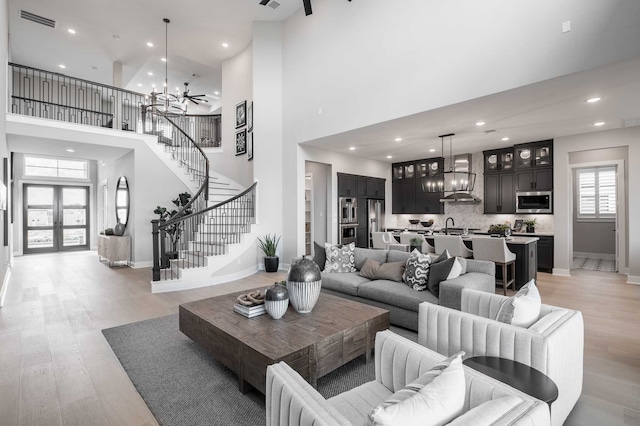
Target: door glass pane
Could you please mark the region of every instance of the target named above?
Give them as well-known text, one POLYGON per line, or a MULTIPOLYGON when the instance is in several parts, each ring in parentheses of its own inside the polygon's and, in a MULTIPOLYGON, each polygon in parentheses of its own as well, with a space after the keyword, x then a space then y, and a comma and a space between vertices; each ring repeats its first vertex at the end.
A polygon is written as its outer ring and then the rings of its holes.
POLYGON ((27 248, 49 248, 53 247, 53 230, 28 230, 27 233, 27 248))
POLYGON ((86 237, 86 229, 63 229, 63 246, 81 246, 85 245, 86 237))
POLYGON ((82 188, 77 189, 75 188, 63 188, 63 206, 86 206, 86 189, 82 188))
POLYGON ((54 192, 52 187, 28 187, 27 192, 27 205, 38 205, 53 206, 53 196, 54 192))
POLYGON ((29 209, 27 213, 27 225, 30 227, 49 227, 53 226, 53 209, 29 209))
POLYGON ((86 211, 83 209, 64 209, 63 214, 63 226, 78 226, 86 224, 86 211))

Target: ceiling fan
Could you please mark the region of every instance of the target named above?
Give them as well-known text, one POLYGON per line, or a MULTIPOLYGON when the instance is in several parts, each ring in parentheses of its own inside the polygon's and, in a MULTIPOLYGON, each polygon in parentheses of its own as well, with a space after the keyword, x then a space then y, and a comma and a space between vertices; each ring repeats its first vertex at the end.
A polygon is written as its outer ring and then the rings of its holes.
POLYGON ((188 100, 199 106, 199 102, 207 102, 208 104, 208 100, 202 98, 206 96, 205 94, 195 95, 191 95, 190 93, 190 89, 188 88, 189 84, 190 83, 186 82, 184 84, 185 88, 183 93, 181 102, 183 103, 187 100, 188 100))
MULTIPOLYGON (((303 3, 305 11, 305 15, 307 16, 312 14, 311 0, 303 0, 303 3)), ((274 9, 278 7, 280 5, 274 0, 272 1, 270 0, 261 0, 259 4, 264 6, 269 5, 274 9), (274 4, 274 6, 268 3, 271 1, 274 4)), ((347 0, 350 2, 353 0, 347 0)))

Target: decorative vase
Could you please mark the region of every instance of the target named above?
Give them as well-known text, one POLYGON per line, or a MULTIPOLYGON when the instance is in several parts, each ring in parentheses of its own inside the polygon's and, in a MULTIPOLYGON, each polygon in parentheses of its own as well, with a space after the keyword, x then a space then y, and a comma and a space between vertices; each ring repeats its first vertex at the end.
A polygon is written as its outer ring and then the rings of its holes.
POLYGON ((289 303, 289 295, 286 286, 277 283, 273 286, 268 288, 265 294, 265 308, 268 314, 274 319, 279 319, 286 313, 289 303))
POLYGON ((119 236, 123 236, 125 231, 125 225, 123 224, 118 220, 117 224, 114 227, 113 232, 114 230, 114 235, 119 236))
POLYGON ((265 255, 264 260, 265 272, 277 272, 279 265, 279 257, 275 256, 276 257, 266 257, 265 255))
POLYGON ((526 232, 529 233, 535 233, 535 226, 533 225, 527 225, 526 228, 526 232))
POLYGON ((318 300, 321 288, 321 273, 319 267, 313 260, 307 259, 304 255, 301 259, 297 259, 293 261, 287 275, 287 287, 291 304, 296 312, 301 313, 306 313, 311 312, 318 300))

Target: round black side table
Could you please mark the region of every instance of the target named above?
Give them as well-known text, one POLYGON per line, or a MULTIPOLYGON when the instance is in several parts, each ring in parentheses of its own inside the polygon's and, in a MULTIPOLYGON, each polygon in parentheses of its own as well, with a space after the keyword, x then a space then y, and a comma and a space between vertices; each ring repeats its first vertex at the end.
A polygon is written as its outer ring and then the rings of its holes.
POLYGON ((483 356, 469 358, 463 361, 463 364, 480 372, 547 403, 551 408, 551 404, 558 398, 558 389, 555 383, 549 377, 537 370, 524 364, 515 361, 497 357, 483 356))

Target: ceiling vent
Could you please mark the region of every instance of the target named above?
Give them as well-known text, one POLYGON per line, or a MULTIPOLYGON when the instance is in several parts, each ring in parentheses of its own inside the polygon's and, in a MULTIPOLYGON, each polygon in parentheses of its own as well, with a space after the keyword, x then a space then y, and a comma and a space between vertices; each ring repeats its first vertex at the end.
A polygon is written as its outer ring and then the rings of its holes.
POLYGON ((268 5, 270 7, 274 9, 278 8, 280 6, 280 2, 279 4, 278 2, 274 0, 275 1, 271 1, 268 5))
POLYGON ((627 119, 623 119, 622 122, 622 127, 627 127, 640 126, 640 118, 629 118, 627 119))
POLYGON ((57 23, 53 20, 28 12, 24 10, 21 10, 21 18, 40 24, 46 26, 53 28, 55 28, 56 24, 57 23))

